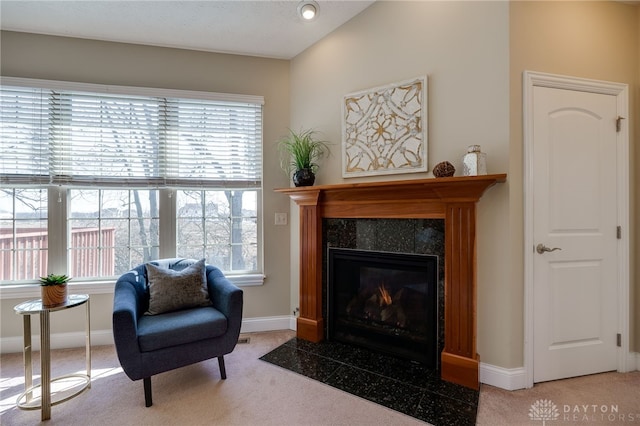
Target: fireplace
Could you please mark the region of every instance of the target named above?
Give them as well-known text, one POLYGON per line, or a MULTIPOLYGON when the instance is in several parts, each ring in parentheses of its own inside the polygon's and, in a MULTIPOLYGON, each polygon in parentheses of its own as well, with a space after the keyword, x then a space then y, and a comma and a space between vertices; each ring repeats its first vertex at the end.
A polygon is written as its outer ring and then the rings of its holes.
POLYGON ((412 218, 417 219, 444 219, 445 237, 444 268, 444 345, 440 353, 440 373, 442 379, 479 390, 479 368, 480 358, 476 351, 476 220, 476 204, 485 191, 497 183, 506 182, 506 174, 419 179, 399 181, 368 182, 276 189, 277 192, 288 195, 300 207, 300 313, 296 323, 298 337, 314 342, 324 340, 325 320, 323 278, 322 221, 329 218, 390 219, 412 218))
POLYGON ((404 253, 395 253, 330 247, 328 251, 327 326, 329 339, 357 345, 420 362, 432 368, 437 368, 437 300, 438 256, 404 253))

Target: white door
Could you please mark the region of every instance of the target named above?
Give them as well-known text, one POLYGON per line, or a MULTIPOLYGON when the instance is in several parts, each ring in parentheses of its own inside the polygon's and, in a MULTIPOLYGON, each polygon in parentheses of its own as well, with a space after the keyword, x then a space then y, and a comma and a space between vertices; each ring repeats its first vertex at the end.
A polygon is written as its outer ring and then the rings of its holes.
POLYGON ((533 87, 533 143, 532 148, 533 216, 533 310, 534 382, 544 381, 614 370, 617 366, 617 246, 616 135, 617 99, 611 95, 545 87, 533 87))

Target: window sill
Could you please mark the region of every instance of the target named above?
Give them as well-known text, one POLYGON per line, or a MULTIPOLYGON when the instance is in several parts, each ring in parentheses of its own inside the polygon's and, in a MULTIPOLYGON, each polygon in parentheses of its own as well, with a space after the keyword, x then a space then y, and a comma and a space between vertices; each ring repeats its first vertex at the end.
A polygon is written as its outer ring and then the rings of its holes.
MULTIPOLYGON (((35 299, 41 297, 40 285, 36 284, 24 284, 20 285, 9 285, 0 287, 0 299, 17 299, 28 298, 35 299)), ((92 295, 97 294, 112 294, 115 281, 96 281, 92 282, 88 281, 87 282, 69 283, 68 288, 69 293, 79 293, 92 295)))
POLYGON ((246 275, 235 275, 237 276, 230 275, 226 275, 226 278, 234 284, 239 287, 262 286, 266 277, 262 274, 248 274, 246 275))
MULTIPOLYGON (((22 285, 9 285, 0 287, 0 300, 17 299, 27 298, 28 299, 35 299, 41 297, 40 285, 36 284, 24 284, 22 285)), ((79 293, 92 295, 99 294, 112 294, 115 283, 115 281, 89 281, 73 283, 68 283, 68 291, 71 293, 79 293)), ((230 281, 239 287, 260 286, 264 284, 265 275, 260 274, 227 276, 230 281)))

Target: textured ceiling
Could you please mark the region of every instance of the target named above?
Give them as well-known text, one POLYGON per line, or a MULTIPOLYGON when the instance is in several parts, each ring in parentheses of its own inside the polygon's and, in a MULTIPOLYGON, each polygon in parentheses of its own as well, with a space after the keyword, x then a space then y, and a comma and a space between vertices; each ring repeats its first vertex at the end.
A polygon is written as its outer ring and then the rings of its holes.
POLYGON ((358 14, 374 2, 353 0, 333 1, 316 0, 320 8, 317 18, 311 22, 303 22, 297 15, 298 1, 221 1, 217 0, 201 1, 103 1, 99 0, 65 1, 0 0, 0 28, 4 30, 151 45, 286 59, 292 58, 358 14))

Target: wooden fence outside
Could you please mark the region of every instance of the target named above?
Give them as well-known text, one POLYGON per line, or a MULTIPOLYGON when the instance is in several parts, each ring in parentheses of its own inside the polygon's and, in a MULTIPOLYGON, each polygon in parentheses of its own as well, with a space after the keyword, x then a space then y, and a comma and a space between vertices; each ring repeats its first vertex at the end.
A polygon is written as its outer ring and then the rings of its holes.
MULTIPOLYGON (((0 280, 4 281, 13 280, 33 280, 47 274, 48 234, 46 229, 40 228, 21 228, 16 231, 15 240, 12 230, 0 230, 0 280), (15 263, 11 260, 15 252, 16 259, 15 263)), ((70 273, 70 277, 86 277, 111 276, 115 274, 115 228, 76 228, 71 231, 72 244, 71 257, 72 269, 70 273), (101 268, 100 255, 102 255, 102 271, 101 268)))

